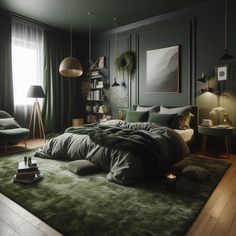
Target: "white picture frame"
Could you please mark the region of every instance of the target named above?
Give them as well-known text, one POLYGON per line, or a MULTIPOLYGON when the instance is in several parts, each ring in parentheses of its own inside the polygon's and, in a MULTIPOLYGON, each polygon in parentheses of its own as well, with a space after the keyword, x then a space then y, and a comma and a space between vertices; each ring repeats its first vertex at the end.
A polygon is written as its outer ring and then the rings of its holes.
POLYGON ((216 79, 218 82, 225 81, 229 79, 229 65, 220 65, 222 66, 217 66, 215 70, 216 78, 216 79))

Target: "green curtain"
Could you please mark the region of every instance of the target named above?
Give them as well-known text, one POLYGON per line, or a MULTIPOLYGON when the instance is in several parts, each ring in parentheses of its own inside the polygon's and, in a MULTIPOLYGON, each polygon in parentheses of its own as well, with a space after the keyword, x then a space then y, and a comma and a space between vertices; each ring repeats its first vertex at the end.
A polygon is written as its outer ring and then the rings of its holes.
POLYGON ((64 35, 60 33, 48 31, 45 31, 45 37, 44 78, 44 88, 46 96, 44 100, 43 109, 43 119, 46 133, 54 133, 63 132, 67 127, 71 126, 72 119, 76 117, 78 108, 79 87, 80 79, 78 78, 63 78, 59 73, 59 66, 62 60, 67 56, 69 56, 69 39, 68 35, 64 35))
POLYGON ((14 109, 13 84, 12 73, 12 69, 11 36, 11 19, 10 17, 6 15, 0 14, 0 109, 6 111, 12 115, 13 115, 14 109))

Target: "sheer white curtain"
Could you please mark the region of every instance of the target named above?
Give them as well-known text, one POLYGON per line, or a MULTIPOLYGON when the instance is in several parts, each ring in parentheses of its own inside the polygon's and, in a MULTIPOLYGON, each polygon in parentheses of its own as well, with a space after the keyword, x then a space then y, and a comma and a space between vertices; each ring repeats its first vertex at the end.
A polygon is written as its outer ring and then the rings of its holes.
POLYGON ((30 85, 43 85, 43 40, 43 28, 39 26, 34 24, 17 18, 12 18, 12 59, 13 81, 14 95, 15 113, 20 113, 21 119, 25 121, 26 116, 28 116, 28 105, 33 103, 34 99, 28 98, 26 96, 28 89, 30 85))

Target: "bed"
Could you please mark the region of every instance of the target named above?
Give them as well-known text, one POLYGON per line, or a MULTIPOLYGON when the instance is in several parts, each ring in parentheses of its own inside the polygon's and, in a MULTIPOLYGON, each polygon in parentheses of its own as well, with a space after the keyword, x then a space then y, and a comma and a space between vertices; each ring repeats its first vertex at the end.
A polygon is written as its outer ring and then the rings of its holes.
MULTIPOLYGON (((126 121, 116 120, 101 124, 89 124, 79 128, 71 127, 66 130, 64 134, 52 139, 43 146, 35 155, 44 158, 60 159, 69 161, 86 160, 98 167, 98 169, 107 173, 107 179, 112 182, 123 185, 131 185, 140 180, 147 179, 152 179, 160 178, 171 166, 180 161, 189 154, 189 149, 186 143, 194 132, 195 126, 193 122, 190 128, 177 132, 172 128, 156 124, 147 120, 147 118, 143 119, 143 115, 151 114, 150 111, 130 111, 130 119, 134 120, 134 116, 139 116, 140 120, 131 123, 128 116, 126 121)), ((197 121, 197 107, 191 108, 192 118, 197 121)), ((158 115, 158 118, 163 117, 170 119, 174 115, 158 115)), ((157 115, 157 113, 152 113, 153 117, 157 115)), ((161 108, 159 113, 163 112, 163 108, 161 108)), ((173 112, 173 109, 166 112, 173 112)), ((183 108, 177 108, 178 110, 183 108)))

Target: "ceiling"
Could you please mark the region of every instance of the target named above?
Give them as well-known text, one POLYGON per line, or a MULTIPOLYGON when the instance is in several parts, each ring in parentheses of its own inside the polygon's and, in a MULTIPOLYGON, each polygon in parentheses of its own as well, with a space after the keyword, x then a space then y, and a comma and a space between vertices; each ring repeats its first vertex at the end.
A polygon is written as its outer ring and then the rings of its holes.
POLYGON ((151 17, 173 11, 206 1, 207 0, 0 0, 0 8, 24 16, 60 29, 67 30, 69 29, 70 21, 70 8, 71 10, 73 31, 80 33, 88 32, 88 13, 89 9, 93 13, 91 18, 92 24, 92 32, 102 32, 111 29, 115 27, 114 17, 118 17, 118 25, 121 26, 151 17))

